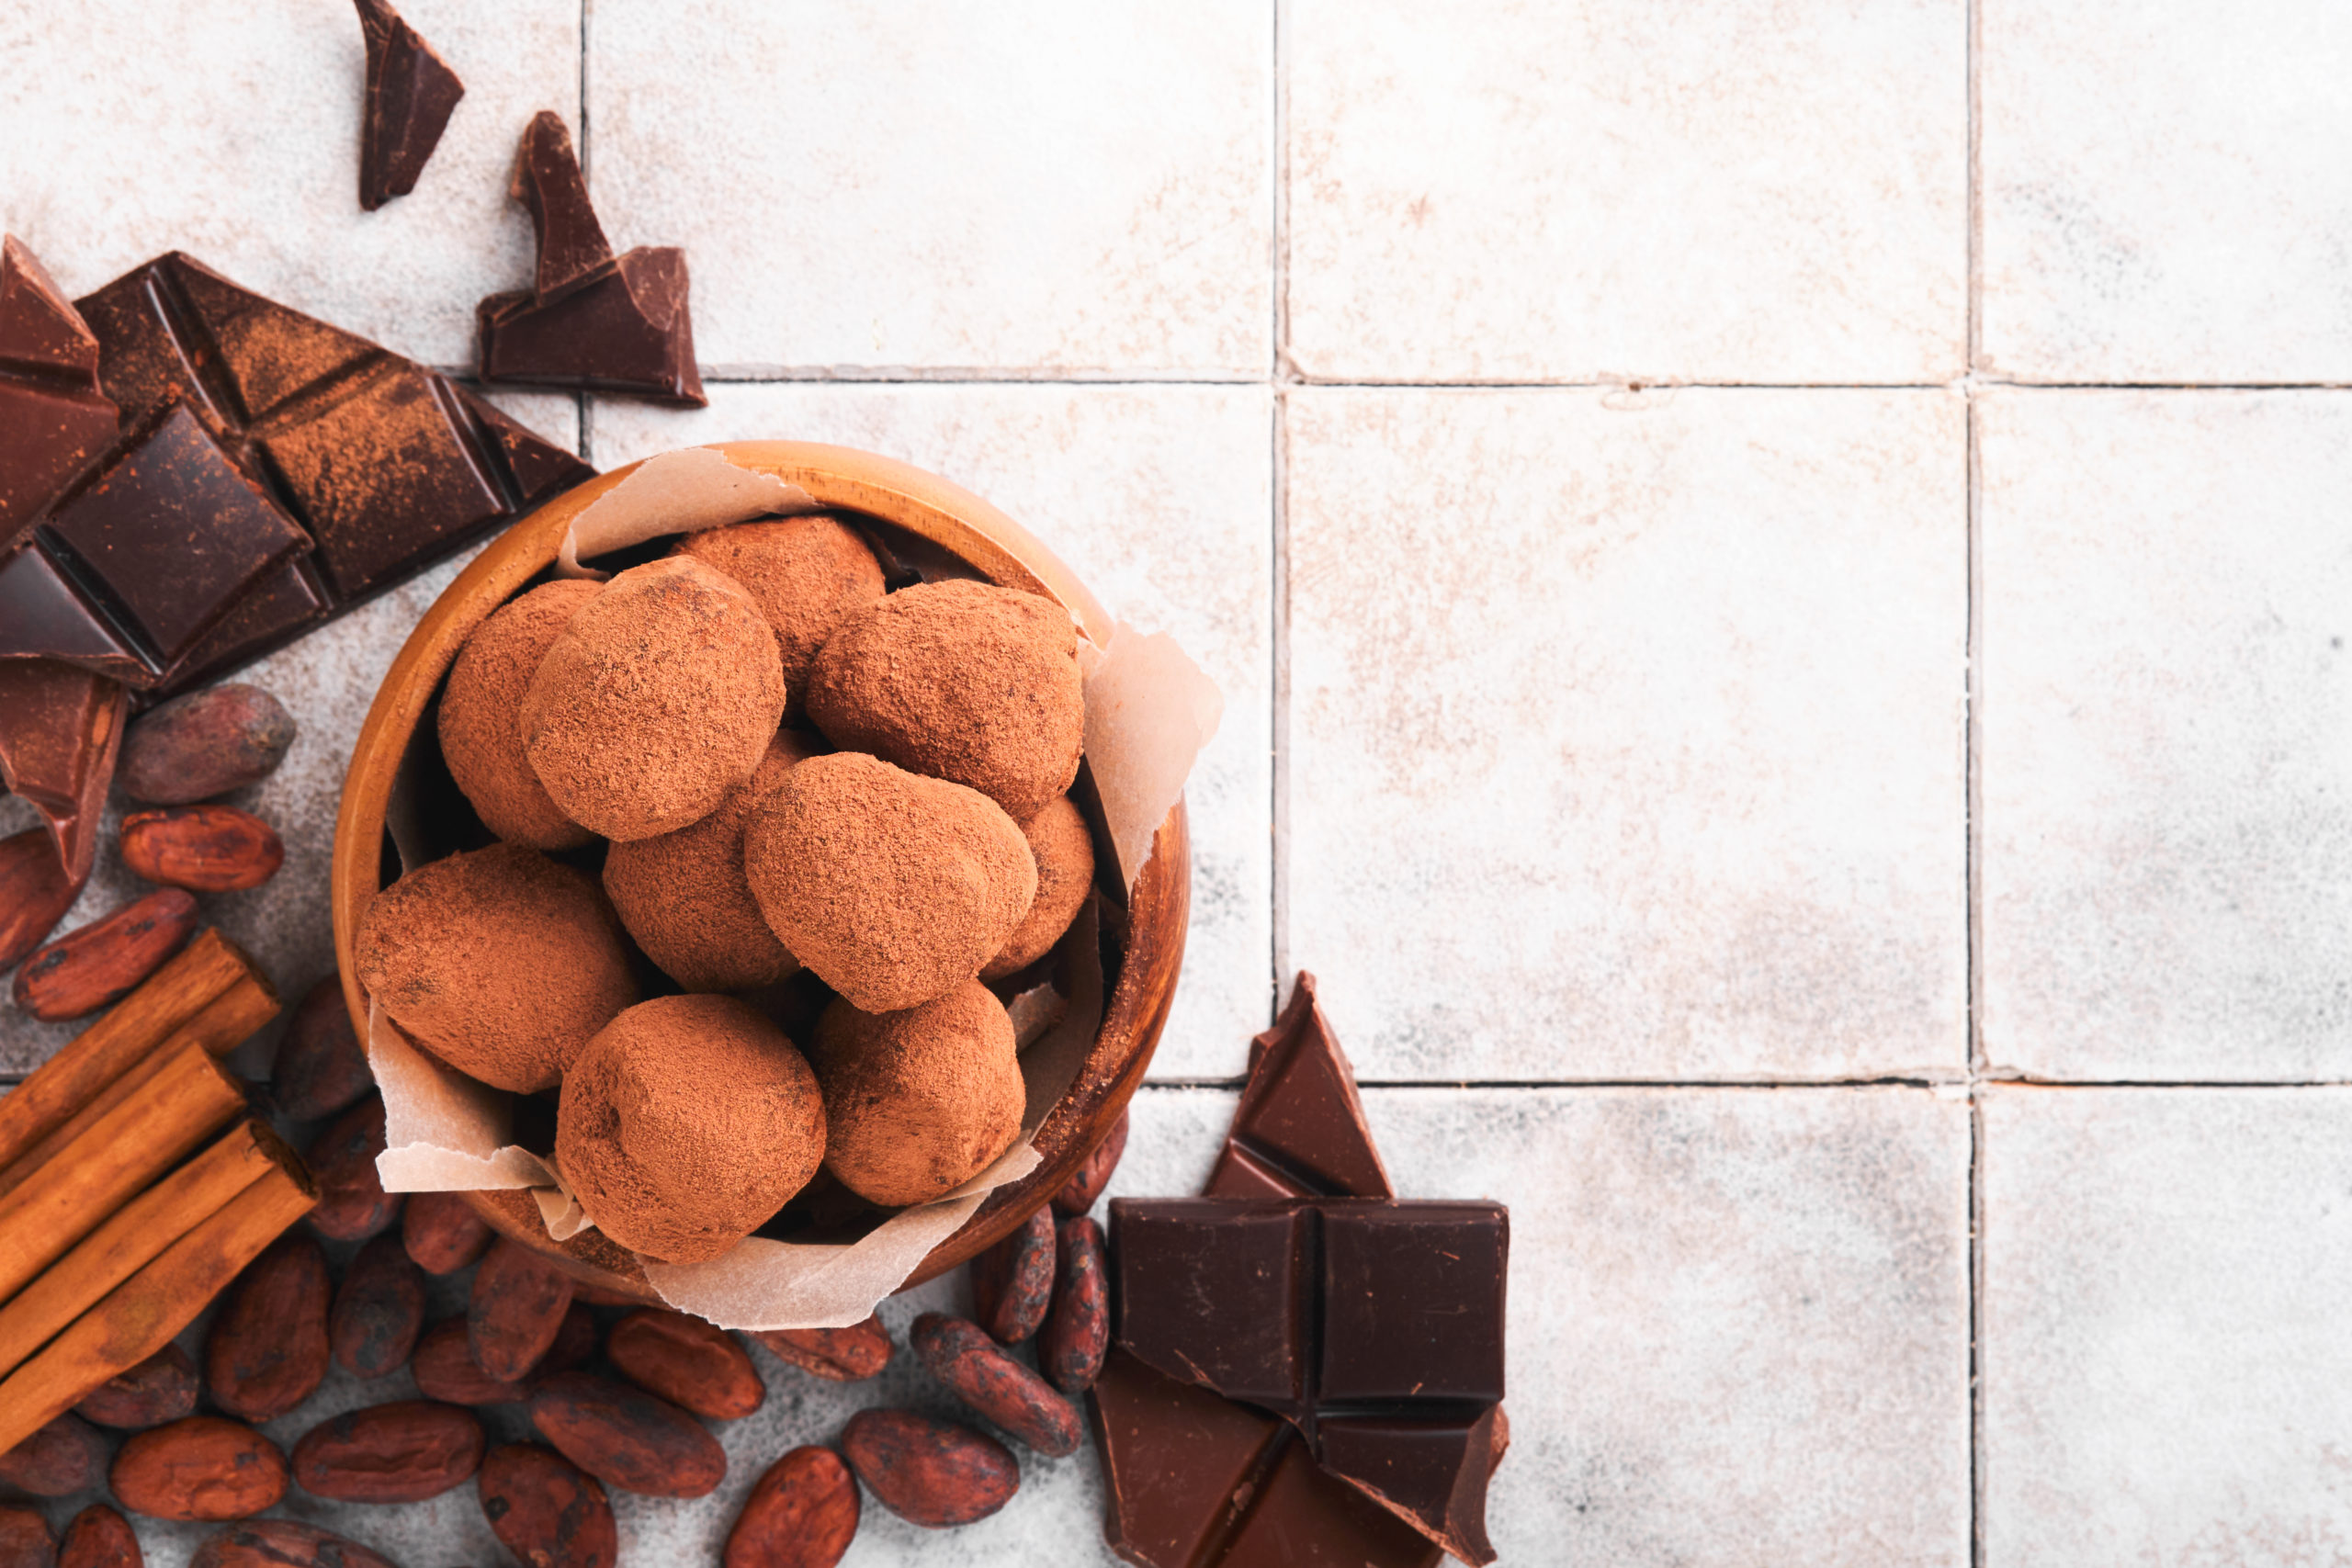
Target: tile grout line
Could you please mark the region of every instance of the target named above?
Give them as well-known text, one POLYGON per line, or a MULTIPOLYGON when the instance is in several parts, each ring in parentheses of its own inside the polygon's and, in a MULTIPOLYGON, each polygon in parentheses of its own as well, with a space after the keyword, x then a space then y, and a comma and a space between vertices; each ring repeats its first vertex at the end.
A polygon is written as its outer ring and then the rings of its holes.
MULTIPOLYGON (((2341 381, 2042 381, 1975 374, 1943 381, 1781 382, 1759 380, 1594 380, 1462 381, 1309 378, 1284 364, 1271 375, 1210 375, 1132 369, 1033 374, 1015 367, 777 367, 767 371, 698 367, 706 385, 952 386, 1151 388, 1156 387, 1259 387, 1270 385, 1338 390, 1506 392, 1529 391, 1673 393, 1679 391, 1965 391, 1996 388, 2028 392, 2102 391, 2132 392, 2339 392, 2352 390, 2352 382, 2341 381)), ((472 385, 478 367, 463 363, 431 367, 472 385)))
POLYGON ((1289 682, 1287 404, 1283 377, 1287 361, 1287 193, 1284 4, 1275 0, 1271 7, 1269 165, 1271 188, 1270 340, 1265 366, 1270 441, 1270 874, 1268 1022, 1276 1018, 1289 965, 1289 682))
MULTIPOLYGON (((590 26, 593 0, 580 0, 579 44, 580 53, 577 94, 579 133, 579 153, 583 182, 587 179, 591 152, 589 129, 590 26)), ((595 467, 594 431, 594 409, 592 393, 583 389, 575 394, 577 412, 578 457, 592 468, 595 467)))
POLYGON ((1969 1546, 1971 1568, 1985 1568, 1985 1457, 1983 1325, 1984 1262, 1984 1212, 1985 1150, 1984 1117, 1983 917, 1981 710, 1984 689, 1981 497, 1978 399, 1982 364, 1982 237, 1981 0, 1966 0, 1964 51, 1966 138, 1966 216, 1964 536, 1966 604, 1964 676, 1964 886, 1969 1154, 1966 1202, 1968 1292, 1966 1365, 1968 1410, 1969 1546))

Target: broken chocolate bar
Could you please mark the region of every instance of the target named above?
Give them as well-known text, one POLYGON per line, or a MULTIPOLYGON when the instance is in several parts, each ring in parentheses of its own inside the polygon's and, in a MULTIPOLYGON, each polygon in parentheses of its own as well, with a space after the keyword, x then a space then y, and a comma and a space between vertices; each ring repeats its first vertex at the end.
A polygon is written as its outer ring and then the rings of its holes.
POLYGON ((28 248, 12 235, 0 240, 0 557, 16 546, 55 495, 114 441, 118 410, 97 389, 98 343, 28 248))
POLYGON ((513 193, 530 211, 538 247, 534 288, 486 297, 478 307, 481 378, 486 382, 631 394, 674 406, 702 407, 707 403, 695 358, 689 303, 690 283, 684 252, 673 247, 639 247, 615 256, 594 211, 568 130, 558 116, 542 110, 526 129, 518 156, 513 193))
POLYGON ((360 203, 365 210, 375 210, 392 198, 412 192, 465 88, 454 72, 386 0, 355 0, 365 37, 367 55, 359 184, 360 203))
POLYGON ((93 863, 100 818, 125 727, 127 699, 119 682, 84 670, 45 660, 0 660, 0 781, 33 806, 46 822, 68 880, 77 887, 86 879, 93 863))
POLYGON ((1253 1038, 1250 1078, 1204 1193, 1227 1198, 1392 1197, 1396 1196, 1371 1135, 1350 1064, 1319 1007, 1312 974, 1299 973, 1291 998, 1274 1027, 1253 1038))

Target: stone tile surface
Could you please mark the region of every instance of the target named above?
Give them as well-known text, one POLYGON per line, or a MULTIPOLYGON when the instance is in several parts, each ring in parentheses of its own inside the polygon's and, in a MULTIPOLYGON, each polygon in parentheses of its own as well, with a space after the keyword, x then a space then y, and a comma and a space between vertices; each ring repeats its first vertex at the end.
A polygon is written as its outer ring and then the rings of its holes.
POLYGON ((1792 7, 1747 0, 1664 6, 1618 0, 1567 6, 1495 0, 1448 7, 1442 24, 1411 0, 1299 0, 1284 8, 1289 356, 1309 377, 1379 380, 1935 381, 1959 374, 1964 358, 1967 247, 1967 7, 1958 0, 1792 7))
POLYGON ((2338 393, 2011 392, 1980 400, 1984 1037, 1989 1061, 2054 1077, 2257 1079, 2352 1076, 2352 1001, 2345 992, 2343 954, 2352 936, 2352 809, 2342 784, 2352 763, 2352 567, 2341 502, 2352 477, 2352 400, 2338 393))
POLYGON ((1263 375, 1271 350, 1272 7, 1268 0, 1209 0, 1183 6, 1034 0, 975 8, 939 0, 877 9, 801 0, 749 9, 599 0, 589 28, 593 188, 624 242, 684 244, 694 267, 697 349, 706 365, 751 371, 829 367, 1263 375))
POLYGON ((2019 1568, 2103 1562, 2204 1565, 2340 1563, 2352 1541, 2352 1495, 2344 1475, 2352 1447, 2352 1355, 2342 1329, 2342 1304, 2352 1286, 2352 1098, 2343 1089, 1994 1089, 1984 1100, 1983 1340, 1984 1562, 2019 1568))
POLYGON ((359 109, 365 56, 360 27, 349 5, 265 0, 229 8, 93 0, 84 5, 0 5, 0 224, 29 243, 70 293, 85 293, 161 251, 184 249, 240 282, 427 362, 453 368, 473 363, 474 306, 484 294, 527 284, 533 257, 528 217, 505 197, 521 130, 541 107, 578 123, 581 6, 575 0, 412 1, 401 11, 463 78, 467 91, 413 193, 369 214, 357 204, 359 109))
POLYGON ((944 475, 1000 505, 1063 557, 1114 611, 1143 629, 1170 631, 1224 690, 1226 716, 1186 789, 1194 863, 1188 953, 1174 1012, 1152 1069, 1159 1077, 1231 1077, 1244 1071, 1243 1041, 1271 1019, 1272 843, 1266 828, 1271 787, 1272 397, 1259 387, 869 385, 834 384, 714 387, 711 409, 690 415, 599 399, 591 414, 596 459, 609 467, 678 446, 725 439, 796 437, 888 453, 944 475))
POLYGON ((1979 7, 1982 238, 1982 369, 2018 378, 2058 381, 2259 382, 2352 379, 2352 291, 2344 284, 2352 245, 2352 173, 2341 152, 2352 128, 2352 10, 2323 0, 2256 0, 2222 8, 2168 0, 1985 0, 1979 7))
POLYGON ((1817 1077, 1961 1068, 1965 1064, 1962 723, 1966 557, 1963 408, 1947 393, 1688 390, 1629 399, 1587 392, 1297 390, 1288 396, 1287 963, 1318 972, 1362 1073, 1374 1079, 1817 1077))

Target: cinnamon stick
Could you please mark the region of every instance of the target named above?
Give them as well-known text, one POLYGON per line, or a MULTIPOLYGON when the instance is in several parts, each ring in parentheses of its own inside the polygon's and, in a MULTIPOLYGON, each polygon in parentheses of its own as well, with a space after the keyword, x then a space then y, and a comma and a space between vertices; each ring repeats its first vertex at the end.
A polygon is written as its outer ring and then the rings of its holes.
POLYGON ((275 1167, 302 1172, 301 1159, 262 1121, 249 1117, 130 1201, 0 1308, 0 1376, 13 1370, 52 1337, 183 1235, 205 1221, 275 1167))
POLYGON ((0 1207, 0 1301, 6 1300, 165 1171, 247 1107, 243 1090, 198 1044, 176 1047, 160 1070, 73 1140, 0 1207))
POLYGON ((0 1382, 0 1452, 12 1447, 85 1397, 96 1386, 158 1351, 192 1321, 251 1260, 311 1207, 315 1198, 304 1171, 275 1164, 223 1207, 183 1235, 62 1332, 51 1343, 0 1382))

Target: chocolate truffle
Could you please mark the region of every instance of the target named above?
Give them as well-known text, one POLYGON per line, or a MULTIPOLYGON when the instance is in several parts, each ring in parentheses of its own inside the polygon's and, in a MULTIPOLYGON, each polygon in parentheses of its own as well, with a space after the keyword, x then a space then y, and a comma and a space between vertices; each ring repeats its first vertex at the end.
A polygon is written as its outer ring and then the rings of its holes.
POLYGON ((777 636, 786 686, 787 716, 800 711, 811 664, 827 637, 848 614, 884 597, 885 577, 871 550, 854 531, 836 519, 821 514, 739 524, 688 535, 674 551, 696 558, 737 581, 750 594, 777 636))
POLYGON ((577 847, 591 842, 594 834, 562 814, 541 784, 525 753, 517 716, 525 695, 546 654, 573 614, 600 592, 597 583, 570 580, 545 583, 499 608, 473 631, 452 666, 438 710, 438 735, 447 766, 485 825, 500 839, 545 850, 577 847))
POLYGON ((826 1168, 846 1187, 875 1203, 897 1206, 930 1201, 973 1179, 1010 1147, 1019 1134, 1025 1100, 1012 1021, 995 997, 977 983, 967 982, 919 1008, 876 1016, 836 999, 820 1018, 813 1054, 827 1114, 826 1168))
POLYGON ((775 637, 746 592, 730 580, 691 558, 673 557, 620 572, 574 614, 549 649, 524 696, 519 723, 530 765, 564 815, 611 840, 628 841, 673 830, 701 818, 750 779, 781 722, 784 691, 775 637))
POLYGON ((626 929, 655 964, 690 992, 751 990, 786 979, 800 966, 769 926, 751 891, 743 867, 744 829, 753 801, 813 752, 811 741, 787 729, 777 734, 751 782, 700 820, 670 833, 611 846, 603 869, 603 883, 626 929))
POLYGON ((566 1074, 558 1113, 556 1160, 582 1207, 606 1236, 645 1256, 673 1263, 704 1262, 723 1253, 781 1208, 818 1170, 827 1145, 827 1117, 812 1068, 786 1036, 752 1007, 734 998, 698 995, 659 998, 628 1009, 594 1036, 566 1074))
POLYGON ((501 843, 425 863, 376 895, 362 917, 354 947, 360 984, 405 1032, 451 1066, 500 1089, 527 1093, 553 1087, 587 1041, 639 997, 618 923, 593 879, 526 846, 501 843))
POLYGON ((1083 737, 1084 713, 1075 627, 1065 609, 1037 595, 967 580, 911 586, 847 617, 827 641, 814 663, 806 700, 809 717, 838 747, 874 753, 913 772, 949 780, 989 795, 1017 821, 1027 818, 1069 787, 1076 774, 1083 737))
POLYGON ((1017 929, 1035 898, 1036 870, 1019 827, 985 795, 957 784, 923 778, 861 752, 843 752, 803 761, 754 802, 744 835, 745 875, 762 911, 785 947, 855 1007, 876 1013, 914 1007, 973 978, 1017 929))
POLYGON ((1091 885, 1094 867, 1093 845, 1089 829, 1077 807, 1065 795, 1057 797, 1021 826, 1037 871, 1037 890, 1027 914, 1002 948, 981 971, 980 979, 996 979, 1016 973, 1045 955, 1067 930, 1091 885))

